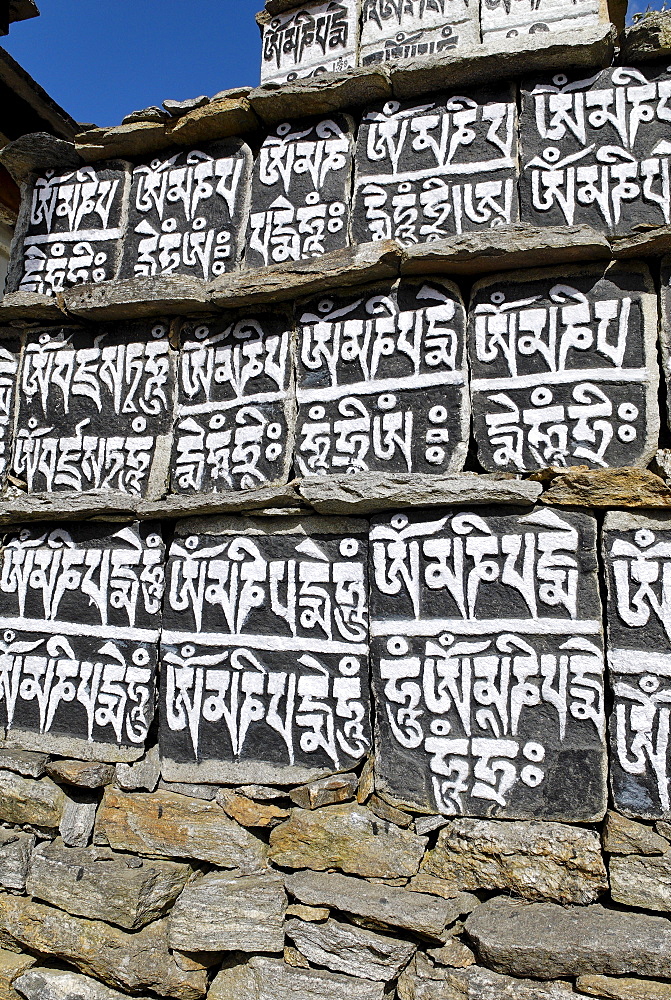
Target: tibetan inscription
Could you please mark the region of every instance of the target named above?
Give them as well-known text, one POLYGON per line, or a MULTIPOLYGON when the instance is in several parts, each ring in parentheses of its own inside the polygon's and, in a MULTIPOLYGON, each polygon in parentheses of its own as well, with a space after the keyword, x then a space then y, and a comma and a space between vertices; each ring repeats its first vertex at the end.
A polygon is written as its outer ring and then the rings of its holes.
POLYGON ((453 52, 457 47, 480 43, 479 0, 363 0, 362 7, 361 65, 368 66, 407 59, 440 58, 453 52))
POLYGON ((439 474, 463 469, 469 437, 468 379, 465 346, 465 311, 455 284, 440 280, 406 280, 317 299, 300 307, 297 316, 299 336, 297 401, 299 413, 296 440, 297 470, 304 476, 365 472, 415 472, 439 474))
POLYGON ((367 579, 367 522, 352 520, 243 517, 178 523, 168 563, 162 646, 162 709, 160 736, 163 775, 168 780, 296 782, 351 767, 372 749, 369 716, 367 579))
POLYGON ((482 0, 481 26, 483 41, 493 41, 525 35, 541 34, 549 32, 566 32, 596 25, 601 23, 602 0, 482 0))
POLYGON ((602 554, 606 565, 608 596, 608 661, 613 702, 610 726, 612 792, 615 808, 629 817, 656 819, 671 818, 670 756, 671 704, 671 515, 662 513, 652 516, 612 511, 605 517, 602 554))
POLYGON ((164 574, 164 545, 157 526, 147 523, 122 526, 95 524, 61 527, 37 526, 21 529, 4 541, 0 580, 0 720, 9 746, 102 761, 131 760, 141 756, 153 715, 164 574))
POLYGON ((374 517, 370 535, 371 619, 371 661, 376 704, 376 764, 378 785, 396 800, 451 816, 460 815, 588 821, 602 818, 606 805, 606 767, 602 627, 596 569, 596 522, 588 516, 545 508, 521 515, 484 509, 475 514, 446 508, 374 517))
POLYGON ((323 3, 311 3, 264 21, 263 27, 261 83, 283 83, 317 76, 324 73, 339 72, 355 67, 357 59, 359 0, 333 0, 323 3))
POLYGON ((523 472, 554 466, 586 465, 592 468, 646 465, 655 454, 658 433, 657 296, 647 266, 627 261, 626 265, 598 265, 524 272, 483 280, 475 285, 469 316, 469 341, 474 430, 480 464, 489 471, 523 472))
POLYGON ((671 427, 671 256, 666 256, 661 260, 660 275, 661 294, 660 299, 660 345, 662 365, 666 382, 666 398, 667 420, 669 427, 671 427))
POLYGON ((125 244, 121 276, 127 278, 184 274, 206 280, 217 277, 234 269, 241 258, 248 215, 252 152, 241 140, 233 139, 195 150, 155 159, 149 164, 136 167, 133 173, 128 234, 125 244))
POLYGON ((133 324, 113 325, 90 328, 70 328, 29 331, 20 372, 18 418, 14 447, 12 474, 25 483, 29 492, 84 492, 92 490, 118 491, 151 498, 165 492, 168 476, 173 404, 173 376, 167 324, 141 322, 133 324))
POLYGON ((669 122, 671 118, 671 75, 665 62, 652 63, 636 68, 617 66, 585 78, 557 74, 550 79, 535 79, 522 88, 521 137, 521 220, 538 226, 586 224, 615 236, 624 236, 645 227, 671 224, 671 190, 669 122))
POLYGON ((14 432, 14 414, 20 353, 20 339, 16 330, 9 328, 0 330, 0 488, 4 487, 11 460, 11 450, 14 432))
POLYGON ((36 293, 53 297, 67 288, 80 283, 99 283, 116 277, 125 229, 130 174, 125 163, 111 163, 97 167, 86 166, 65 175, 50 173, 34 177, 24 200, 17 232, 19 237, 8 275, 7 290, 36 293))
POLYGON ((271 483, 287 480, 292 457, 295 402, 293 398, 293 331, 287 318, 276 311, 271 315, 226 317, 207 324, 187 322, 182 328, 178 384, 178 404, 173 442, 172 470, 172 490, 180 493, 209 492, 255 488, 271 483))
POLYGON ((317 257, 349 245, 350 188, 353 165, 353 121, 348 116, 337 114, 330 118, 280 124, 263 142, 254 168, 251 211, 245 264, 249 267, 261 267, 309 257, 317 257))
POLYGON ((355 243, 393 239, 406 246, 439 240, 457 234, 514 222, 518 220, 517 179, 517 113, 513 87, 503 87, 499 90, 454 96, 436 95, 418 103, 391 101, 367 112, 358 133, 353 228, 355 243))

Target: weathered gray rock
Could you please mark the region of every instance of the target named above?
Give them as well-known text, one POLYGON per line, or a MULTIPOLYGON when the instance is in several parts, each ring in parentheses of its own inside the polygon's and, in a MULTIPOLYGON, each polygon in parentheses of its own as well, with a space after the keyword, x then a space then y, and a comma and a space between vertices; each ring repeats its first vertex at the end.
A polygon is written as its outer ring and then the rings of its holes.
POLYGON ((661 857, 652 857, 629 855, 622 857, 611 857, 609 865, 612 898, 617 902, 633 907, 663 912, 671 912, 671 852, 661 857))
POLYGON ((144 757, 131 764, 117 764, 115 769, 116 773, 116 782, 120 788, 126 791, 144 790, 151 792, 155 791, 160 778, 160 761, 159 750, 157 746, 147 751, 144 757))
POLYGON ((177 101, 168 99, 163 102, 163 106, 172 117, 178 118, 205 105, 209 104, 210 100, 205 94, 197 97, 181 101, 177 101))
POLYGON ((59 831, 65 845, 72 848, 85 847, 90 843, 95 823, 98 800, 94 793, 71 789, 67 794, 59 827, 59 831))
POLYGON ((168 142, 166 135, 166 124, 157 122, 137 121, 131 123, 109 128, 94 128, 78 134, 75 138, 75 150, 87 164, 118 157, 130 158, 150 156, 165 149, 168 142))
POLYGON ((151 795, 122 792, 108 786, 98 813, 98 826, 112 848, 137 853, 144 856, 190 858, 211 862, 223 868, 236 868, 248 875, 266 868, 267 847, 263 842, 227 817, 219 805, 215 803, 167 792, 158 791, 151 795))
POLYGON ((49 759, 47 754, 26 751, 14 750, 2 748, 0 752, 0 769, 12 771, 25 777, 40 778, 46 773, 46 764, 49 759))
POLYGON ((156 317, 168 314, 188 315, 211 310, 212 306, 203 280, 187 275, 169 275, 147 278, 130 278, 108 282, 75 285, 63 292, 63 301, 68 313, 89 321, 107 321, 156 317))
POLYGON ((440 947, 427 949, 427 953, 432 960, 438 964, 453 968, 465 969, 477 963, 473 951, 455 936, 451 936, 445 944, 440 947))
POLYGON ((103 922, 87 920, 67 914, 53 907, 34 902, 24 897, 0 895, 0 930, 23 947, 51 959, 62 959, 82 972, 114 988, 137 993, 147 990, 179 1000, 198 1000, 206 994, 208 978, 204 969, 182 970, 168 950, 168 919, 156 921, 132 934, 103 922))
POLYGON ((416 818, 414 822, 415 832, 421 835, 426 835, 447 825, 449 821, 448 817, 435 815, 436 816, 421 816, 416 818))
POLYGON ((591 975, 578 977, 576 985, 578 990, 582 993, 612 1000, 671 1000, 671 983, 652 980, 646 980, 630 978, 614 978, 591 975))
POLYGON ((136 930, 165 914, 184 887, 193 870, 189 865, 166 861, 149 861, 114 852, 108 848, 92 847, 86 849, 68 848, 58 839, 41 845, 33 851, 27 882, 29 895, 75 915, 108 922, 130 930, 136 930))
POLYGON ((4 166, 19 185, 28 180, 32 173, 49 170, 66 172, 82 165, 82 160, 71 143, 44 132, 23 135, 5 145, 0 151, 0 163, 4 166))
POLYGON ((603 848, 608 854, 623 855, 639 854, 644 855, 663 855, 671 846, 668 841, 643 824, 631 820, 610 809, 606 816, 603 831, 603 848))
POLYGON ((417 961, 412 963, 401 976, 398 983, 398 1000, 567 1000, 574 995, 569 983, 542 983, 535 981, 526 981, 498 974, 487 969, 475 966, 460 970, 433 968, 418 955, 417 961))
POLYGON ((668 253, 671 249, 671 225, 665 224, 636 232, 631 235, 621 237, 611 240, 612 256, 619 259, 641 258, 648 256, 655 256, 668 253))
POLYGON ((50 829, 58 828, 66 801, 66 797, 62 789, 46 776, 38 780, 27 778, 9 771, 0 771, 0 821, 20 825, 28 824, 39 828, 50 829))
POLYGON ((0 949, 0 1000, 20 1000, 20 994, 13 988, 14 981, 29 969, 35 965, 37 960, 31 956, 23 954, 18 954, 0 949))
POLYGON ((355 798, 359 780, 357 774, 342 774, 321 779, 293 789, 290 793, 291 802, 304 809, 313 809, 349 801, 355 798))
POLYGON ((217 798, 218 790, 216 786, 210 785, 173 782, 167 782, 160 780, 158 784, 159 789, 196 798, 200 798, 211 802, 217 798))
POLYGON ((330 911, 324 907, 312 907, 298 903, 287 906, 286 917, 294 917, 306 922, 322 922, 328 919, 330 915, 330 911))
POLYGON ((190 952, 240 951, 245 952, 282 952, 284 947, 284 933, 283 924, 287 901, 281 874, 270 871, 260 876, 246 876, 217 872, 206 875, 188 885, 178 900, 171 914, 169 939, 171 947, 190 952))
POLYGON ((58 322, 63 320, 64 314, 60 308, 58 298, 33 292, 22 291, 8 292, 0 302, 0 322, 9 323, 19 320, 24 320, 48 322, 58 322))
POLYGON ((0 827, 0 884, 3 888, 16 890, 24 892, 31 854, 36 841, 33 835, 0 827))
POLYGON ((601 853, 601 843, 598 833, 574 826, 553 822, 512 822, 459 818, 440 831, 436 847, 424 859, 420 871, 444 879, 454 890, 502 889, 531 900, 550 900, 564 903, 585 904, 593 901, 608 888, 608 880, 601 853))
POLYGON ((271 125, 285 120, 300 119, 307 116, 326 115, 351 107, 386 100, 392 95, 390 78, 386 70, 380 68, 364 69, 358 68, 339 73, 325 73, 303 80, 299 80, 279 86, 275 84, 267 84, 251 91, 249 97, 251 107, 264 124, 271 125))
POLYGON ((55 969, 37 968, 24 973, 14 981, 15 990, 26 1000, 124 1000, 125 995, 109 988, 90 978, 74 973, 55 969))
POLYGON ((466 920, 466 931, 481 962, 501 973, 545 979, 586 974, 630 975, 668 978, 671 973, 671 923, 665 918, 607 909, 597 904, 569 909, 550 903, 528 904, 497 896, 480 906, 466 920))
POLYGON ((626 64, 666 57, 671 53, 671 19, 668 11, 649 11, 634 24, 627 27, 621 38, 622 56, 626 64))
POLYGON ((264 802, 270 802, 279 800, 287 797, 287 790, 261 785, 250 784, 238 786, 238 791, 243 795, 255 801, 264 802))
POLYGON ((184 115, 167 128, 167 140, 180 145, 188 145, 240 135, 258 128, 260 124, 244 92, 234 96, 235 92, 227 98, 221 97, 211 103, 184 115))
POLYGON ((312 811, 295 809, 290 819, 273 830, 270 835, 270 857, 278 866, 295 869, 308 868, 319 871, 332 868, 367 877, 394 878, 416 874, 428 840, 379 820, 369 809, 358 805, 342 804, 312 811))
POLYGON ((459 917, 471 912, 478 904, 478 898, 463 892, 455 893, 452 899, 444 899, 398 887, 378 885, 359 879, 333 873, 319 873, 303 871, 285 877, 286 889, 304 904, 327 907, 363 918, 366 926, 404 930, 430 938, 441 939, 445 928, 459 917))
POLYGON ((330 919, 323 923, 305 923, 299 920, 288 920, 286 927, 287 936, 293 941, 300 952, 313 964, 360 978, 386 982, 396 978, 415 952, 416 944, 340 922, 334 919, 330 919))
POLYGON ((387 995, 384 984, 331 973, 322 970, 298 968, 286 964, 281 960, 256 956, 246 963, 232 966, 221 971, 214 981, 208 994, 208 1000, 282 1000, 371 1000, 382 1000, 387 995))
POLYGON ((614 507, 635 508, 671 508, 671 490, 660 477, 645 469, 618 468, 601 470, 591 469, 568 470, 557 475, 541 498, 543 504, 558 506, 584 506, 610 509, 614 507))
POLYGON ((60 760, 49 762, 46 766, 46 770, 50 777, 57 782, 91 789, 104 787, 112 782, 115 776, 115 770, 112 765, 94 762, 84 762, 76 760, 60 760))
POLYGON ((132 124, 136 122, 147 122, 164 123, 169 120, 170 116, 167 112, 157 106, 153 106, 143 109, 133 111, 122 119, 122 125, 132 124))

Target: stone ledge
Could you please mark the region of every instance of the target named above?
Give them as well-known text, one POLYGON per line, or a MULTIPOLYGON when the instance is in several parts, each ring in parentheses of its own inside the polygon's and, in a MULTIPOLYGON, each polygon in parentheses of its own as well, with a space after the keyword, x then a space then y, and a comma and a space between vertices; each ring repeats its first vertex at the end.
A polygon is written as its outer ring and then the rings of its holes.
POLYGON ((671 508, 671 490, 662 479, 647 469, 616 468, 601 470, 577 469, 571 470, 545 470, 537 475, 538 479, 550 479, 550 486, 541 498, 541 503, 559 506, 575 506, 597 508, 671 508))
POLYGON ((286 119, 334 113, 354 107, 385 100, 392 96, 392 86, 388 70, 379 68, 361 68, 348 70, 340 74, 328 73, 312 78, 281 85, 268 83, 250 92, 249 101, 252 109, 263 123, 269 126, 286 119))
POLYGON ((59 299, 35 293, 22 291, 8 292, 0 302, 0 324, 4 322, 12 322, 16 320, 31 320, 47 322, 57 322, 63 320, 63 313, 59 303, 59 299))
POLYGON ((166 315, 192 315, 196 313, 211 311, 212 307, 205 282, 185 275, 176 275, 154 278, 135 278, 77 285, 62 293, 63 311, 66 315, 90 321, 106 321, 147 318, 166 315))

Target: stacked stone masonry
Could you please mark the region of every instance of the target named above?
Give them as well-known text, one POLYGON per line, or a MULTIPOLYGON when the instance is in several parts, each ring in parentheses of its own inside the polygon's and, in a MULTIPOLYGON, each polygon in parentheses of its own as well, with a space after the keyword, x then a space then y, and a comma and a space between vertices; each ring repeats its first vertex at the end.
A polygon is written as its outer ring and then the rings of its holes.
POLYGON ((6 146, 0 158, 24 188, 9 287, 0 311, 0 1000, 568 1000, 671 1000, 671 422, 671 144, 671 15, 654 15, 623 33, 613 59, 615 10, 590 3, 497 3, 268 0, 263 16, 265 85, 133 113, 118 129, 83 132, 74 146, 37 135, 6 146))

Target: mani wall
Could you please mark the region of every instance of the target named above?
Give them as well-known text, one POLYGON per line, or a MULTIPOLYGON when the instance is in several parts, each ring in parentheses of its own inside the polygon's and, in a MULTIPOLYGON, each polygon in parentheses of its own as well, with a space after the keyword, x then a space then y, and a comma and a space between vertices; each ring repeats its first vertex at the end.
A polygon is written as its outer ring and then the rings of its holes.
POLYGON ((73 145, 38 133, 7 145, 0 158, 23 189, 0 324, 0 1000, 569 1000, 671 1000, 671 434, 667 401, 671 360, 671 14, 651 15, 622 34, 615 13, 591 5, 447 0, 311 4, 269 0, 263 15, 263 85, 132 112, 117 128, 84 127, 73 145))

